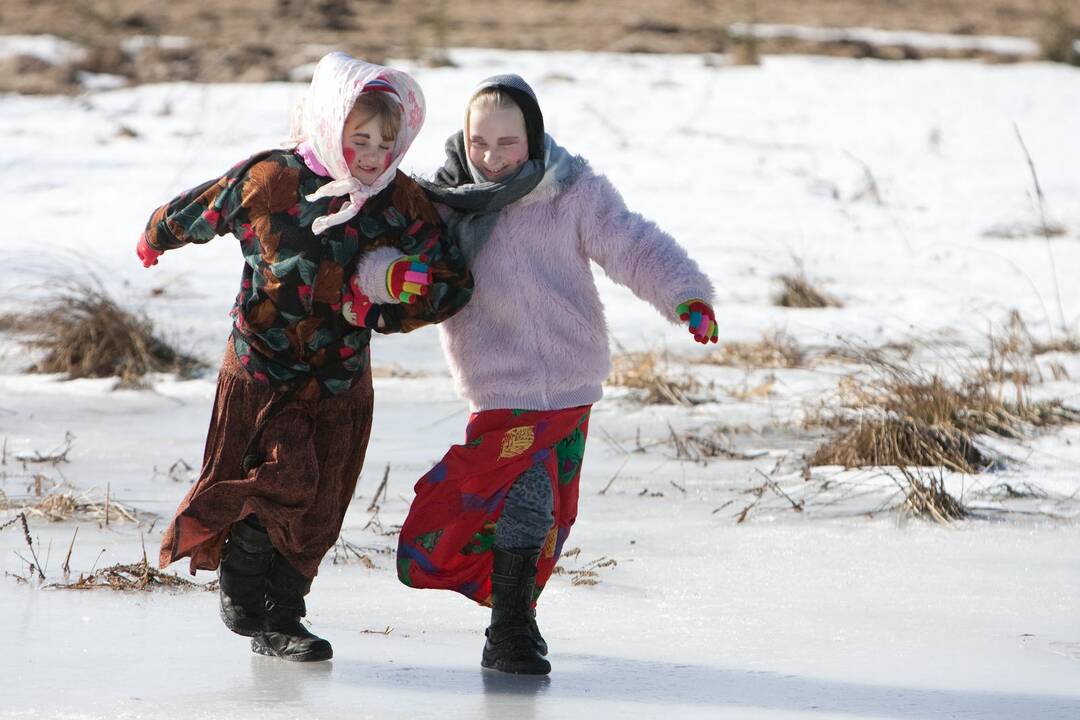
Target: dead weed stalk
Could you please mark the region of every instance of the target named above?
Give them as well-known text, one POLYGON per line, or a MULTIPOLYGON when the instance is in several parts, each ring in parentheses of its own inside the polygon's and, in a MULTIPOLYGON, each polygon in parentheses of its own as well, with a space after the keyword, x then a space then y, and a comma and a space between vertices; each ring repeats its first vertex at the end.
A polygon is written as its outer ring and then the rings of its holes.
POLYGON ((217 582, 201 584, 180 577, 174 574, 163 572, 150 565, 145 554, 140 562, 125 564, 116 564, 85 575, 80 573, 78 580, 70 583, 56 583, 45 586, 50 589, 69 590, 86 590, 107 589, 121 591, 149 591, 165 589, 217 591, 217 582))
POLYGON ((616 559, 605 556, 592 560, 577 568, 567 568, 561 563, 572 558, 580 558, 581 548, 573 548, 562 553, 560 562, 551 572, 556 575, 569 575, 572 586, 594 586, 601 583, 599 570, 616 567, 618 563, 616 559))
POLYGON ((733 460, 753 460, 764 456, 767 452, 760 452, 752 454, 743 453, 733 449, 731 442, 723 430, 715 427, 711 429, 702 428, 682 433, 678 432, 668 423, 669 435, 668 443, 675 451, 677 459, 706 464, 711 460, 719 458, 733 460))
POLYGON ((903 483, 893 476, 904 495, 904 499, 899 509, 902 515, 930 519, 943 525, 967 517, 971 514, 961 500, 950 494, 944 487, 944 473, 939 470, 937 474, 916 472, 900 466, 899 470, 903 478, 903 483))
POLYGON ((658 351, 619 353, 613 357, 612 371, 607 381, 610 385, 627 388, 637 391, 634 398, 643 405, 662 405, 671 404, 688 407, 709 401, 699 394, 707 387, 691 374, 675 376, 670 372, 667 360, 658 351))
POLYGON ((700 364, 709 364, 723 366, 749 368, 795 368, 803 366, 807 358, 805 352, 793 337, 780 329, 769 333, 765 333, 760 340, 752 342, 733 342, 725 344, 702 359, 694 361, 700 364))
POLYGON ((68 490, 60 490, 49 494, 44 497, 8 497, 0 490, 0 511, 14 511, 56 522, 74 519, 88 521, 97 521, 107 524, 111 522, 125 521, 137 524, 148 515, 130 506, 118 502, 107 493, 103 499, 92 490, 76 494, 68 490))

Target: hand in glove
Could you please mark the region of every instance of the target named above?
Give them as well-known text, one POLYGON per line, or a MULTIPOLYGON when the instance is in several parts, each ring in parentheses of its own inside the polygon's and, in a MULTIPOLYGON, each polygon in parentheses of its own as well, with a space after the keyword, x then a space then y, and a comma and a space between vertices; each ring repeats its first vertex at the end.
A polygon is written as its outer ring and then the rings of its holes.
POLYGON ((146 269, 154 265, 158 264, 158 258, 161 256, 162 252, 154 249, 147 243, 145 232, 140 235, 137 247, 137 254, 146 269))
POLYGON ((707 303, 699 299, 692 299, 678 305, 677 312, 681 320, 688 323, 689 332, 694 335, 695 341, 704 344, 711 342, 716 343, 718 339, 714 309, 707 303))
POLYGON ((401 257, 390 264, 387 270, 386 283, 389 294, 404 304, 414 303, 418 296, 426 295, 432 282, 432 273, 424 255, 414 255, 401 257))

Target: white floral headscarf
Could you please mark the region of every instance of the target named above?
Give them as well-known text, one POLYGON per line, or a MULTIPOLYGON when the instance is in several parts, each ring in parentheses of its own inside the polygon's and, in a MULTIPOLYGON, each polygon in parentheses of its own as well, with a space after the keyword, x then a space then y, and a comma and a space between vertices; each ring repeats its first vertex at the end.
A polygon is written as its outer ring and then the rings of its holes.
POLYGON ((333 52, 323 57, 317 65, 309 88, 294 118, 293 137, 308 146, 332 179, 306 198, 311 201, 326 197, 348 195, 349 199, 338 212, 315 219, 311 230, 317 235, 331 227, 348 221, 358 213, 366 200, 386 188, 395 176, 398 165, 421 129, 425 116, 425 101, 422 91, 414 79, 402 71, 361 61, 340 52, 333 52), (395 141, 391 163, 371 185, 365 185, 351 175, 343 154, 342 137, 345 121, 358 96, 363 92, 387 92, 399 103, 402 113, 400 128, 395 141))

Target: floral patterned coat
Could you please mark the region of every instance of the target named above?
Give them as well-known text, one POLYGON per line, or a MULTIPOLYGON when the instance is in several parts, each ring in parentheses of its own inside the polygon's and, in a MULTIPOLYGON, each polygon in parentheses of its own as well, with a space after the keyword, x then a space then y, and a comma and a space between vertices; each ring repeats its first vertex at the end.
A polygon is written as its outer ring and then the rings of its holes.
POLYGON ((241 286, 234 305, 232 339, 236 353, 252 378, 272 386, 291 388, 297 400, 332 397, 352 387, 366 367, 371 329, 382 333, 405 332, 444 320, 462 308, 471 296, 472 280, 459 248, 448 239, 438 213, 415 181, 399 171, 390 186, 367 201, 357 216, 316 236, 311 230, 313 219, 336 211, 345 198, 305 199, 327 180, 309 169, 297 152, 285 150, 262 152, 233 167, 229 172, 181 194, 154 212, 146 227, 146 242, 155 250, 168 251, 190 243, 205 243, 219 235, 232 234, 238 239, 245 263, 241 286), (433 282, 428 294, 412 305, 382 304, 367 328, 351 325, 341 314, 342 295, 363 254, 388 245, 407 255, 426 254, 433 269, 433 282))

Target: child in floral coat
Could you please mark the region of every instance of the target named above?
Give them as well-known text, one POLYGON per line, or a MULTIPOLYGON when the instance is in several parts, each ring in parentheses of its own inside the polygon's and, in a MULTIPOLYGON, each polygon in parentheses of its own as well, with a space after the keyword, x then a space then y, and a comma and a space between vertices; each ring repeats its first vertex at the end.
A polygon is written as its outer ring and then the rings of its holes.
POLYGON ((416 484, 416 498, 400 533, 398 560, 399 579, 412 587, 452 589, 493 608, 482 659, 483 667, 513 673, 548 674, 547 646, 536 625, 533 605, 554 567, 576 517, 579 479, 591 405, 600 399, 610 364, 606 324, 589 261, 593 261, 672 321, 683 321, 698 343, 717 342, 711 283, 681 246, 651 222, 628 210, 612 184, 545 134, 542 114, 532 89, 517 75, 504 75, 483 81, 468 102, 464 129, 446 141, 447 160, 433 182, 424 184, 432 198, 450 208, 448 225, 469 261, 477 285, 469 306, 441 326, 443 346, 459 390, 472 407, 464 444, 455 446, 416 484))
POLYGON ((448 318, 469 300, 472 282, 459 251, 445 240, 443 222, 419 186, 396 168, 422 125, 425 112, 422 91, 407 74, 333 53, 321 59, 295 122, 296 149, 264 151, 233 167, 227 174, 183 193, 153 213, 136 249, 145 266, 155 265, 161 253, 230 233, 238 240, 245 266, 234 308, 232 334, 222 363, 200 478, 181 503, 161 542, 161 566, 189 556, 192 570, 220 568, 221 617, 232 632, 252 637, 252 651, 293 660, 323 660, 333 656, 330 643, 310 633, 299 621, 306 611, 304 600, 322 558, 336 540, 364 459, 372 421, 372 389, 368 347, 372 330, 383 333, 403 332, 448 318))

